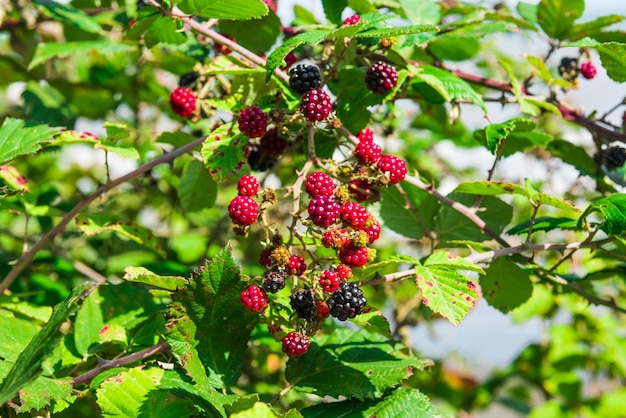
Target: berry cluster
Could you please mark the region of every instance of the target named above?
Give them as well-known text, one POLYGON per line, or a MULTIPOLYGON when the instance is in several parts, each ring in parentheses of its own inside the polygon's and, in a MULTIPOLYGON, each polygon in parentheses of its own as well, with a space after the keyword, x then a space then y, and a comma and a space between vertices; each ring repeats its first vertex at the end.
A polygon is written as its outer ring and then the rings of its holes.
POLYGON ((359 14, 355 14, 348 17, 343 21, 343 25, 348 26, 354 25, 358 23, 360 20, 360 16, 359 14))

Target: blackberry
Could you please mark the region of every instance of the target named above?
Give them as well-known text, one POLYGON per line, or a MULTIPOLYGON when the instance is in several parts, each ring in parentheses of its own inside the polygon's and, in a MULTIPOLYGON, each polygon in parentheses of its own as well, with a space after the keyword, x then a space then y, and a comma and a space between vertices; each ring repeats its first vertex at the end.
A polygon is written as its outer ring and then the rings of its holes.
POLYGON ((362 246, 360 247, 350 243, 340 250, 338 256, 342 263, 347 265, 351 267, 363 267, 367 263, 369 258, 369 254, 367 248, 362 246))
POLYGON ((312 289, 306 290, 300 290, 290 296, 290 304, 292 308, 299 318, 302 318, 308 321, 312 320, 315 314, 316 309, 312 289))
POLYGON ((340 209, 340 214, 341 218, 346 224, 354 229, 362 229, 365 225, 365 223, 368 219, 370 215, 365 207, 355 202, 350 201, 342 205, 340 209))
POLYGON ((356 283, 348 282, 342 282, 339 289, 331 295, 327 302, 331 315, 341 321, 344 321, 349 318, 353 318, 357 315, 362 313, 367 301, 367 300, 363 295, 363 293, 356 283))
POLYGON ((366 73, 365 81, 369 90, 378 94, 386 94, 396 86, 398 79, 398 75, 396 69, 392 66, 382 61, 378 61, 369 67, 366 73))
POLYGON ((247 145, 246 150, 246 157, 251 169, 255 171, 265 171, 269 170, 276 164, 277 158, 268 154, 264 151, 254 146, 247 145))
POLYGON ((387 174, 390 184, 394 184, 399 182, 403 180, 408 172, 407 170, 406 163, 401 159, 395 156, 391 155, 382 155, 376 164, 380 171, 387 174))
POLYGON ((241 300, 243 304, 247 310, 254 313, 258 313, 262 312, 265 308, 267 304, 267 296, 264 290, 259 287, 255 285, 250 285, 247 289, 241 292, 241 300))
POLYGON ((305 183, 305 188, 308 194, 312 197, 321 196, 321 195, 328 196, 332 196, 335 190, 336 186, 332 178, 326 174, 322 172, 314 172, 307 176, 305 183))
POLYGON ((254 200, 247 196, 236 196, 230 203, 228 207, 229 216, 233 222, 238 225, 250 225, 254 223, 258 217, 259 211, 258 204, 254 200))
POLYGON ((259 256, 259 264, 264 267, 268 267, 270 266, 272 262, 271 257, 272 252, 274 248, 270 246, 271 247, 267 247, 262 250, 259 256))
POLYGON ((308 206, 308 212, 311 219, 314 224, 321 227, 327 227, 335 223, 340 215, 340 207, 333 197, 321 195, 323 196, 317 196, 311 199, 308 206))
POLYGON ((315 87, 304 94, 300 103, 300 112, 310 121, 321 121, 329 116, 332 109, 332 104, 329 95, 324 91, 315 87))
POLYGON ((371 196, 376 201, 377 191, 374 187, 368 180, 362 179, 358 179, 356 180, 352 180, 349 187, 349 191, 354 197, 358 202, 362 202, 366 200, 371 196))
POLYGON ((182 117, 190 117, 194 112, 196 108, 196 98, 195 94, 191 89, 184 87, 177 87, 170 95, 170 106, 174 113, 175 113, 182 117))
POLYGON ((306 336, 296 332, 289 332, 282 340, 282 351, 290 357, 294 357, 299 356, 307 352, 310 344, 308 339, 306 336))
POLYGON ((280 68, 285 71, 285 70, 289 69, 292 65, 296 63, 298 59, 293 50, 286 55, 284 59, 285 65, 280 68))
POLYGON ((183 75, 180 76, 178 84, 179 87, 189 87, 193 85, 199 78, 201 73, 194 71, 183 74, 183 75))
POLYGON ((597 73, 597 70, 594 64, 590 61, 586 61, 581 64, 580 68, 580 72, 585 79, 594 79, 597 73))
POLYGON ((320 87, 321 83, 321 74, 317 66, 305 64, 299 64, 289 71, 290 76, 289 81, 290 88, 296 93, 300 95, 303 95, 311 89, 320 87))
POLYGON ((355 148, 354 154, 361 164, 368 165, 373 164, 377 162, 380 158, 382 154, 382 148, 377 144, 372 141, 360 141, 355 148))
POLYGON ((139 10, 149 5, 150 3, 146 0, 137 0, 136 5, 136 9, 139 10))
POLYGON ((290 273, 298 276, 303 275, 306 270, 307 266, 304 262, 304 258, 300 256, 295 255, 291 255, 287 263, 286 268, 290 273))
POLYGON ((316 303, 316 312, 318 316, 324 319, 329 317, 330 315, 330 311, 328 306, 326 302, 324 301, 319 301, 317 302, 316 303))
POLYGON ((379 238, 381 233, 381 226, 379 221, 372 216, 366 221, 363 231, 366 232, 369 238, 369 244, 371 244, 379 238))
POLYGON ((343 21, 343 25, 349 26, 357 24, 360 20, 360 16, 359 14, 355 14, 348 17, 343 21))
POLYGON ((268 116, 257 106, 252 106, 243 110, 240 114, 238 120, 239 131, 250 138, 262 137, 266 132, 267 122, 268 116))
POLYGON ((570 81, 574 80, 578 75, 578 58, 564 57, 561 61, 558 69, 563 79, 570 81))
POLYGON ((284 152, 288 145, 287 141, 279 136, 277 128, 272 128, 263 135, 260 140, 260 148, 263 152, 269 156, 274 157, 279 157, 284 152))
POLYGON ((258 193, 260 186, 258 180, 254 176, 248 175, 244 175, 239 179, 237 184, 238 194, 241 196, 247 196, 251 197, 256 195, 258 193))
POLYGON ((340 249, 346 245, 350 243, 350 237, 349 233, 346 229, 340 228, 328 228, 324 233, 322 239, 322 243, 325 247, 329 248, 340 249))
MULTIPOLYGON (((218 43, 214 41, 213 46, 214 51, 218 54, 228 55, 232 53, 232 50, 226 46, 218 43)), ((235 41, 235 40, 232 36, 228 34, 223 33, 219 35, 221 35, 231 41, 235 41)))
POLYGON ((263 278, 262 284, 263 288, 266 292, 272 293, 276 293, 285 287, 286 278, 284 271, 277 269, 273 270, 268 270, 264 273, 263 278))
POLYGON ((339 264, 336 268, 337 273, 340 279, 343 281, 347 280, 347 279, 352 277, 353 275, 352 269, 348 266, 343 264, 339 264))
POLYGON ((608 169, 612 169, 622 167, 626 161, 626 148, 619 146, 610 146, 606 151, 606 164, 608 169))
POLYGON ((330 270, 324 270, 321 274, 319 279, 319 283, 324 291, 332 293, 339 289, 341 280, 337 272, 330 270))

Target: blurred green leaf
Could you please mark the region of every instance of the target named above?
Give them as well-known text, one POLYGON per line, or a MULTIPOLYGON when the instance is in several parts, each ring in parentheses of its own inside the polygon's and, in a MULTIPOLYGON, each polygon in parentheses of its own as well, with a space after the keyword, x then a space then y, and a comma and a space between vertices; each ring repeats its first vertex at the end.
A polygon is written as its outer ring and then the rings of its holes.
POLYGON ((179 3, 179 7, 186 13, 199 16, 199 17, 229 20, 245 20, 262 17, 268 13, 268 7, 260 0, 184 0, 179 3))
POLYGON ((186 166, 178 187, 178 195, 183 209, 187 212, 193 212, 214 206, 217 193, 217 185, 212 179, 206 167, 200 161, 192 160, 186 166))
POLYGON ((533 285, 527 272, 512 262, 502 256, 493 261, 487 269, 485 276, 480 277, 480 283, 482 294, 490 305, 504 313, 507 313, 525 303, 531 296, 533 292, 533 285))
POLYGON ((46 125, 35 125, 19 119, 10 118, 6 118, 0 128, 0 166, 18 156, 32 153, 42 148, 42 145, 51 141, 54 135, 58 133, 57 128, 52 128, 46 125))
POLYGON ((40 5, 45 10, 45 14, 62 21, 70 23, 82 30, 92 33, 98 33, 102 30, 99 24, 91 17, 81 10, 73 7, 69 4, 62 4, 58 2, 50 0, 35 0, 35 3, 40 5))
POLYGON ((585 223, 597 223, 602 231, 609 235, 620 236, 626 229, 626 194, 620 193, 598 199, 590 203, 578 220, 578 228, 583 228, 585 223), (597 222, 588 220, 589 215, 596 213, 602 214, 603 219, 597 222))
POLYGON ((85 55, 92 54, 96 52, 103 55, 129 52, 135 50, 136 46, 129 43, 115 42, 111 40, 97 40, 93 41, 83 41, 59 43, 40 43, 36 48, 35 53, 27 69, 31 70, 48 61, 53 58, 62 58, 74 55, 85 55))
POLYGON ((537 7, 537 21, 546 34, 550 37, 557 39, 565 39, 570 31, 575 21, 582 16, 585 6, 584 0, 541 0, 537 7))
POLYGON ((124 279, 131 282, 147 284, 164 290, 173 291, 181 288, 188 283, 187 279, 177 276, 160 276, 143 267, 128 267, 123 271, 125 272, 124 279))

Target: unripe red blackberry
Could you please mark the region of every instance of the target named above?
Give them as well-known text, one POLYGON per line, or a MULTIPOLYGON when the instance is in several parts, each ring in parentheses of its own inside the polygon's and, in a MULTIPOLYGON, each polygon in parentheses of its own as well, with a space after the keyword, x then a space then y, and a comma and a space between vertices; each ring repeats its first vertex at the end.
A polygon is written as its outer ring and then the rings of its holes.
POLYGON ((266 132, 267 122, 268 116, 257 106, 252 106, 243 110, 240 114, 238 121, 239 130, 245 135, 251 138, 262 137, 266 132))
POLYGON ((324 233, 322 239, 322 243, 325 247, 329 248, 333 248, 338 250, 342 248, 346 245, 350 243, 350 236, 349 232, 345 229, 341 228, 328 228, 324 233))
POLYGON ((341 250, 338 255, 341 262, 351 267, 363 267, 368 261, 369 255, 367 247, 357 246, 352 244, 348 244, 341 250))
MULTIPOLYGON (((214 41, 213 46, 214 51, 218 54, 229 55, 232 53, 232 50, 226 46, 218 43, 214 41)), ((235 40, 231 35, 222 33, 224 34, 220 34, 231 41, 235 41, 235 40)))
POLYGON ((327 227, 335 223, 339 217, 340 213, 340 206, 331 196, 314 196, 310 201, 308 207, 308 212, 311 219, 314 224, 321 227, 327 227))
POLYGON ((359 141, 361 142, 365 141, 372 142, 374 139, 374 134, 372 130, 368 127, 365 128, 359 132, 358 137, 359 141))
POLYGON ((327 303, 330 310, 330 314, 341 321, 344 321, 349 318, 353 318, 362 313, 367 301, 362 291, 356 283, 348 282, 342 282, 340 288, 328 299, 327 303))
POLYGON ((288 262, 286 266, 287 270, 292 274, 299 276, 304 274, 306 270, 307 266, 304 262, 304 258, 300 256, 295 255, 291 255, 288 262))
POLYGON ((284 152, 288 145, 287 141, 279 136, 277 128, 272 128, 263 135, 260 140, 260 147, 263 152, 272 157, 279 157, 284 152))
POLYGON ((362 229, 364 226, 370 215, 365 207, 356 202, 350 201, 341 206, 340 213, 341 218, 346 224, 348 226, 354 229, 362 229))
POLYGON ((353 274, 352 269, 348 266, 343 264, 339 264, 336 268, 337 274, 342 281, 345 281, 353 276, 353 274))
POLYGON ((315 314, 315 305, 312 289, 300 290, 290 296, 290 304, 292 308, 298 317, 304 319, 311 322, 315 314))
POLYGON ((376 164, 376 165, 382 172, 387 174, 390 184, 394 184, 402 181, 405 177, 408 171, 405 162, 401 159, 395 156, 391 155, 382 155, 376 164))
POLYGON ((580 68, 580 72, 586 80, 587 79, 594 79, 597 73, 597 70, 594 64, 590 61, 586 61, 581 64, 580 68))
POLYGON ((286 55, 284 59, 285 65, 280 67, 283 71, 285 71, 289 69, 292 65, 296 63, 298 59, 293 50, 286 55))
POLYGON ((234 224, 241 225, 250 225, 254 223, 258 217, 259 211, 258 204, 254 200, 247 196, 236 196, 230 203, 228 207, 229 215, 234 224))
POLYGON ((282 340, 282 351, 290 357, 294 357, 299 356, 307 352, 310 344, 308 339, 306 336, 296 332, 289 332, 282 340))
POLYGON ((369 238, 369 244, 371 244, 379 238, 381 233, 381 226, 379 221, 372 216, 370 216, 365 225, 362 231, 366 232, 369 238))
POLYGON ((379 145, 372 141, 360 141, 355 148, 355 155, 361 164, 368 165, 376 163, 380 158, 382 154, 382 149, 379 145))
POLYGON ((368 89, 377 94, 386 94, 396 86, 398 79, 398 75, 396 69, 392 66, 382 61, 378 61, 370 66, 367 71, 365 79, 368 89))
POLYGON ((319 279, 319 283, 324 291, 332 293, 336 291, 340 287, 341 280, 336 271, 328 270, 324 270, 321 274, 319 279))
POLYGON ((250 285, 247 289, 241 292, 241 300, 243 304, 247 310, 254 313, 258 313, 262 312, 265 308, 267 304, 267 296, 264 290, 259 287, 255 285, 250 285))
POLYGON ((289 71, 290 76, 289 81, 290 88, 296 93, 300 95, 303 95, 312 89, 320 87, 321 83, 321 74, 317 66, 305 64, 299 64, 289 71))
POLYGON ((267 247, 262 250, 259 256, 259 263, 261 266, 268 267, 270 266, 272 262, 271 257, 272 252, 274 248, 272 247, 267 247))
POLYGON ((244 175, 239 179, 237 184, 238 194, 241 196, 247 196, 251 197, 256 195, 259 191, 260 185, 256 177, 249 175, 244 175))
POLYGON ((328 306, 326 302, 324 301, 317 301, 316 304, 316 314, 320 317, 324 319, 329 317, 330 315, 330 311, 328 306))
POLYGON ((266 292, 273 293, 277 292, 285 287, 286 279, 284 271, 277 269, 267 270, 263 275, 263 279, 262 284, 263 288, 266 292))
POLYGON ((374 193, 373 188, 372 190, 373 185, 364 179, 358 179, 352 181, 349 187, 349 191, 354 197, 358 202, 362 202, 368 199, 368 197, 374 193))
POLYGON ((194 112, 196 108, 196 98, 195 94, 191 89, 184 87, 177 87, 170 95, 170 106, 173 112, 177 114, 182 117, 187 117, 191 116, 194 112))
POLYGON ((304 94, 300 103, 300 112, 310 121, 321 121, 328 117, 332 110, 332 104, 329 95, 323 90, 315 87, 304 94))
POLYGON ((349 26, 357 24, 360 20, 360 16, 359 14, 355 14, 348 17, 343 21, 343 25, 349 26))
POLYGON ((305 188, 307 193, 312 197, 321 196, 321 195, 328 196, 332 196, 336 188, 336 186, 332 178, 325 173, 316 171, 308 175, 305 181, 305 188))
POLYGON ((290 259, 291 255, 289 251, 286 247, 282 245, 275 247, 272 251, 270 255, 270 261, 272 266, 282 267, 286 266, 290 259))

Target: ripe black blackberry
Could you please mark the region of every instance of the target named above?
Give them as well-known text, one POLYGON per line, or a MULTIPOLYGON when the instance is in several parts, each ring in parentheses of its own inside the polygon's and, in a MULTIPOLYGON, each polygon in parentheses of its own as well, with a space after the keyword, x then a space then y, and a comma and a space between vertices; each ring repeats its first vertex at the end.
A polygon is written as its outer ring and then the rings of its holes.
POLYGON ((291 295, 290 304, 299 318, 303 318, 311 322, 315 314, 316 309, 312 289, 306 290, 300 290, 295 293, 291 295))
POLYGON ((378 61, 369 67, 366 73, 365 81, 368 89, 377 94, 386 94, 396 86, 398 79, 398 75, 396 69, 392 66, 382 61, 378 61))
POLYGON ((290 70, 290 77, 289 81, 290 87, 296 94, 302 95, 314 88, 318 88, 321 84, 321 75, 317 66, 305 64, 300 64, 290 70))
POLYGON ((148 0, 137 0, 136 5, 136 9, 139 10, 149 5, 149 4, 148 0))
POLYGON ((342 282, 339 289, 331 295, 327 302, 331 315, 341 321, 344 321, 348 318, 353 318, 357 315, 362 313, 367 301, 367 300, 363 295, 363 293, 356 283, 348 282, 342 282))
POLYGON ((272 293, 276 293, 285 287, 285 272, 282 270, 276 269, 274 270, 268 270, 264 273, 263 278, 262 285, 265 291, 272 293))
POLYGON ((184 74, 180 76, 178 85, 180 86, 178 87, 189 87, 193 85, 198 79, 200 76, 199 72, 193 71, 184 74))
POLYGON ((266 171, 271 169, 276 163, 278 161, 277 158, 269 154, 260 148, 256 145, 248 144, 245 151, 246 153, 246 157, 251 169, 255 171, 266 171))
POLYGON ((606 165, 608 169, 613 169, 621 167, 625 164, 626 160, 626 148, 619 146, 611 146, 605 151, 606 159, 606 165))
POLYGON ((577 78, 579 72, 578 63, 578 58, 564 57, 562 59, 558 69, 563 79, 571 81, 577 78))

